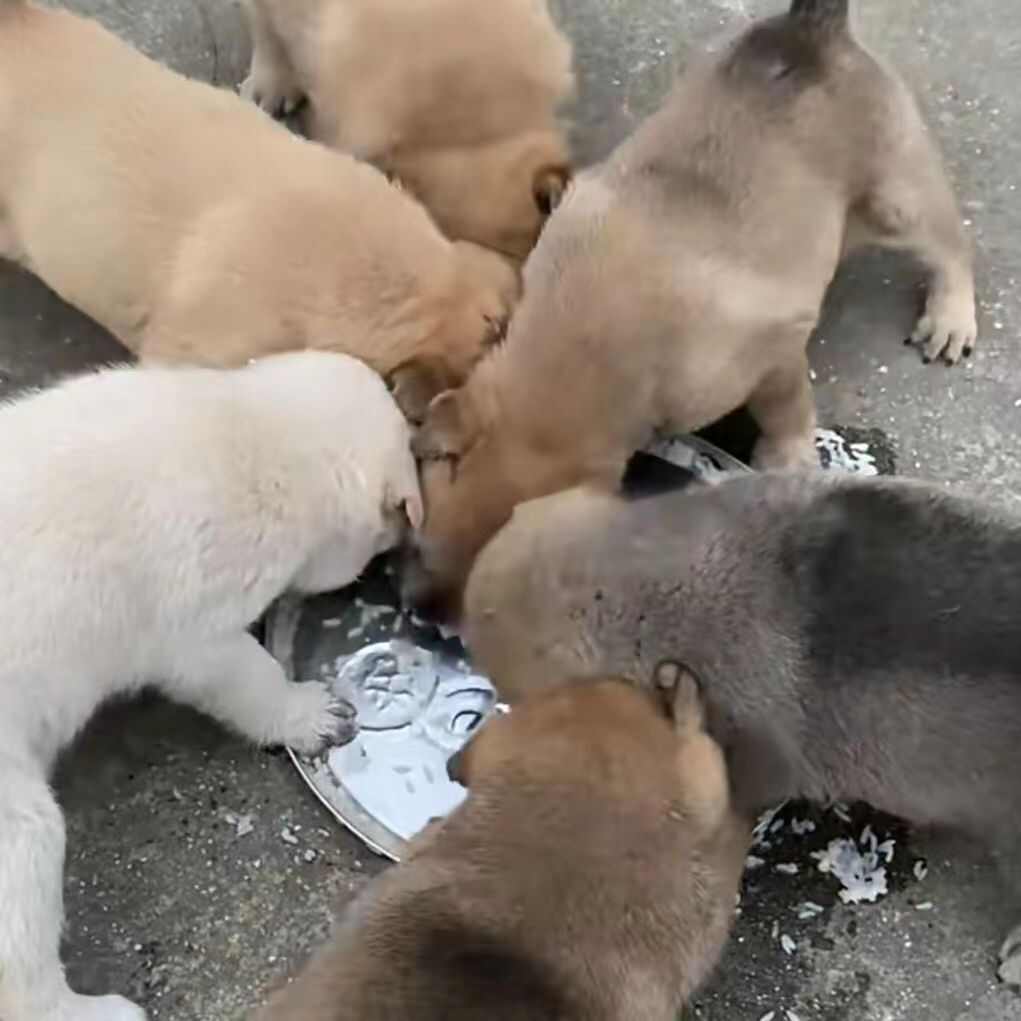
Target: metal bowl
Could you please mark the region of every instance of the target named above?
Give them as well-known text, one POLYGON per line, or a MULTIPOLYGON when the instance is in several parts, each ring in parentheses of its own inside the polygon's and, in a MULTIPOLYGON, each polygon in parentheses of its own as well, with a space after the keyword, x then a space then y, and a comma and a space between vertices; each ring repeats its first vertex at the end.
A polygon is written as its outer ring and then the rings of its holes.
MULTIPOLYGON (((301 601, 284 598, 266 616, 265 643, 293 680, 326 680, 358 707, 360 732, 351 744, 309 759, 287 749, 293 765, 330 813, 375 852, 399 862, 409 838, 433 816, 447 814, 464 795, 463 789, 446 778, 445 762, 498 704, 496 692, 486 679, 472 673, 461 643, 401 610, 394 560, 385 557, 375 561, 357 583, 339 591, 301 601)), ((660 440, 631 461, 623 484, 625 492, 635 495, 682 488, 732 471, 749 471, 745 465, 703 440, 688 436, 660 440)))

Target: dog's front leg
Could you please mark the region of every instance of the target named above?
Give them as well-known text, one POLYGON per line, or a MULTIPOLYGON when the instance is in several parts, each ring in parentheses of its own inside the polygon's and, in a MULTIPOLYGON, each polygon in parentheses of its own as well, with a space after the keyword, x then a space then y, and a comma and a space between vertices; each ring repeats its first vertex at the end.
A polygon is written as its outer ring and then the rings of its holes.
POLYGON ((351 739, 354 734, 354 710, 318 681, 294 683, 287 679, 280 664, 248 632, 211 639, 207 637, 190 646, 185 642, 169 664, 159 685, 168 696, 192 704, 261 745, 286 744, 303 753, 313 754, 327 744, 339 744, 351 739))
POLYGON ((242 97, 255 103, 272 116, 276 117, 287 116, 297 108, 304 96, 291 61, 280 38, 277 34, 263 5, 264 0, 245 0, 243 7, 247 16, 253 50, 249 74, 239 89, 242 97))
POLYGON ((747 407, 762 433, 754 449, 752 461, 754 467, 761 470, 819 466, 815 443, 816 410, 810 380, 808 363, 803 348, 779 364, 765 375, 748 400, 747 407))
POLYGON ((936 151, 927 138, 919 138, 915 144, 890 157, 879 185, 861 206, 859 214, 877 242, 888 247, 912 250, 922 261, 931 275, 924 312, 907 342, 921 346, 926 363, 941 357, 949 366, 970 355, 978 338, 971 248, 952 191, 936 151))
POLYGON ((121 996, 85 996, 76 994, 67 986, 59 956, 60 933, 63 921, 62 887, 65 843, 63 816, 47 784, 42 769, 33 762, 5 756, 0 749, 0 1017, 5 1021, 145 1021, 145 1012, 121 996))

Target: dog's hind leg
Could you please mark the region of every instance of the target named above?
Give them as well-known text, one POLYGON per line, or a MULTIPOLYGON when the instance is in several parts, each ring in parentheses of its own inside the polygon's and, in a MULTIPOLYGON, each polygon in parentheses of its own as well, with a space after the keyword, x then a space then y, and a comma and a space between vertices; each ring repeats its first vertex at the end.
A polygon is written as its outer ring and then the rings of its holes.
POLYGON ((192 704, 259 744, 267 745, 286 744, 305 754, 317 751, 325 744, 340 744, 354 736, 353 709, 334 695, 320 682, 293 683, 287 679, 281 665, 247 631, 214 639, 206 638, 191 646, 185 645, 175 655, 158 685, 169 697, 192 704))
POLYGON ((912 250, 923 262, 931 276, 925 310, 908 341, 921 346, 926 363, 941 357, 949 365, 971 354, 977 339, 977 329, 971 247, 963 226, 955 198, 935 144, 916 110, 905 98, 893 133, 877 146, 874 186, 853 211, 871 240, 884 246, 912 250))
POLYGON ((5 1021, 145 1021, 145 1012, 120 996, 80 996, 68 988, 58 954, 63 916, 62 884, 65 844, 65 831, 62 815, 39 767, 31 761, 0 756, 0 1017, 5 1021))
POLYGON ((819 465, 814 438, 816 420, 815 405, 811 387, 807 358, 803 348, 768 373, 761 381, 748 400, 747 407, 762 433, 754 449, 752 463, 758 469, 786 468, 819 465))
POLYGON ((297 108, 303 97, 292 63, 281 40, 275 30, 261 0, 246 0, 242 5, 246 13, 252 42, 252 59, 249 73, 239 89, 243 98, 253 102, 274 117, 287 116, 297 108))

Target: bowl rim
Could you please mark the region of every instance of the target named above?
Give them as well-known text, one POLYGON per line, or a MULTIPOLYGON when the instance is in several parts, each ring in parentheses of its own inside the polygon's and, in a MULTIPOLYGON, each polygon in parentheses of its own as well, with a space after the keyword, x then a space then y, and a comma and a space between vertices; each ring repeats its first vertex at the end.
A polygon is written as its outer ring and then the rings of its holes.
MULTIPOLYGON (((398 836, 371 815, 340 785, 334 785, 334 797, 327 796, 316 781, 316 769, 288 745, 285 750, 290 761, 312 793, 340 825, 348 830, 375 854, 399 864, 410 842, 398 836)), ((264 645, 281 664, 288 679, 300 682, 295 676, 294 645, 301 616, 303 600, 292 595, 285 595, 272 604, 265 616, 264 645)), ((660 443, 678 441, 711 458, 725 471, 752 472, 750 467, 720 448, 694 435, 676 434, 660 437, 660 443)))

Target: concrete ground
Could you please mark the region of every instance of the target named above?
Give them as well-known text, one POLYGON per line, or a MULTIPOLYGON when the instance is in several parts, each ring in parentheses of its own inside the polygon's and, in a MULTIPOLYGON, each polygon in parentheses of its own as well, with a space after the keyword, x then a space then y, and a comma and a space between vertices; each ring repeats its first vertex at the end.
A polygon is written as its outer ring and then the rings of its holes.
MULTIPOLYGON (((155 1018, 204 1021, 239 1019, 270 985, 292 971, 325 931, 332 908, 384 866, 334 825, 305 790, 285 758, 255 751, 188 710, 151 700, 104 711, 60 768, 57 784, 68 818, 68 961, 71 980, 81 991, 125 993, 143 1003, 155 1018)), ((1021 272, 1021 94, 1021 8, 1010 0, 971 5, 942 0, 857 0, 860 34, 899 65, 920 94, 943 145, 978 252, 981 346, 965 368, 926 367, 899 340, 908 333, 919 297, 917 272, 904 259, 869 255, 857 259, 836 281, 812 356, 823 422, 882 429, 896 447, 899 469, 1012 500, 1021 478, 1021 456, 1014 440, 1021 417, 1021 375, 1016 347, 1021 308, 1015 285, 1021 272)), ((692 1013, 710 1021, 838 1021, 1005 1021, 1021 1017, 1021 998, 996 987, 993 948, 1011 918, 995 875, 980 850, 931 836, 906 833, 891 820, 874 820, 878 835, 896 837, 890 894, 876 904, 843 906, 833 880, 817 871, 808 853, 863 826, 827 815, 815 832, 799 837, 784 825, 746 882, 741 917, 724 963, 692 1013), (824 909, 810 919, 798 919, 798 907, 810 901, 824 909), (915 864, 923 859, 929 871, 919 880, 915 864)), ((687 53, 751 16, 778 9, 780 0, 553 0, 576 45, 582 86, 576 136, 582 159, 598 158, 653 108, 687 53)), ((71 0, 68 6, 99 18, 152 55, 188 73, 228 87, 240 81, 247 48, 238 12, 229 0, 71 0)), ((4 394, 53 379, 65 372, 123 356, 117 344, 30 277, 0 266, 0 385, 4 394)))

